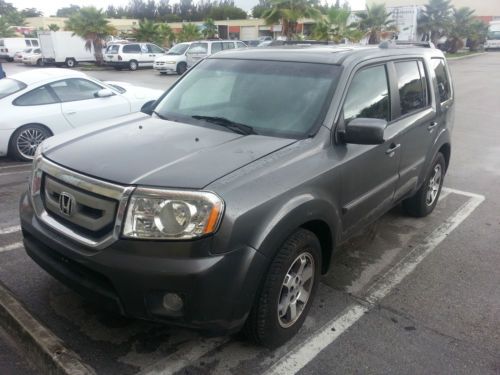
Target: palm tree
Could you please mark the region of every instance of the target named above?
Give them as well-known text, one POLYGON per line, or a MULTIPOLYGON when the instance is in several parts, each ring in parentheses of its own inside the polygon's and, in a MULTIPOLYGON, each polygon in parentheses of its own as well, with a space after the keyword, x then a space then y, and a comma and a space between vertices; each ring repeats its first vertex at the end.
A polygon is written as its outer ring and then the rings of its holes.
POLYGON ((296 34, 297 26, 300 19, 304 18, 321 19, 321 12, 313 6, 314 2, 313 0, 270 0, 271 8, 263 12, 262 15, 268 25, 271 25, 281 23, 282 27, 282 35, 286 36, 287 39, 291 39, 294 34, 296 34))
POLYGON ((214 20, 211 18, 207 18, 203 24, 204 28, 202 32, 204 37, 208 39, 215 38, 215 37, 218 33, 218 28, 216 24, 215 26, 214 20))
POLYGON ((481 45, 485 43, 489 28, 488 24, 487 24, 482 21, 478 19, 474 19, 471 23, 469 30, 468 38, 469 46, 471 51, 478 51, 481 45))
POLYGON ((170 46, 175 39, 175 35, 171 27, 166 23, 162 23, 158 24, 158 32, 159 40, 157 40, 158 44, 160 44, 165 45, 166 41, 169 46, 170 46))
POLYGON ((98 10, 94 7, 83 7, 77 12, 70 16, 70 17, 66 22, 66 29, 74 32, 74 34, 79 36, 86 40, 86 44, 85 46, 89 51, 93 45, 94 48, 94 54, 98 65, 103 64, 103 53, 102 55, 103 40, 109 35, 113 35, 117 32, 107 21, 102 10, 98 10))
POLYGON ((135 38, 139 41, 146 42, 153 42, 157 40, 159 32, 159 25, 150 20, 144 20, 139 22, 138 28, 133 28, 132 33, 135 38))
POLYGON ((396 29, 393 24, 393 20, 390 19, 391 13, 388 13, 384 4, 373 4, 370 6, 366 4, 366 11, 362 11, 357 14, 360 19, 359 25, 360 29, 368 33, 369 37, 368 44, 379 44, 381 37, 384 33, 396 31, 396 29))
POLYGON ((445 35, 450 27, 452 9, 451 0, 429 0, 421 14, 418 21, 418 32, 424 34, 424 39, 429 40, 437 46, 439 39, 445 35))
POLYGON ((353 42, 358 42, 363 37, 364 33, 353 25, 348 25, 348 20, 351 13, 349 9, 343 8, 332 7, 327 12, 323 20, 315 24, 313 31, 313 38, 320 40, 331 40, 336 43, 340 43, 346 40, 353 42))
POLYGON ((459 49, 463 47, 463 39, 469 35, 470 30, 473 19, 474 10, 467 7, 462 7, 457 9, 453 9, 450 26, 448 34, 448 41, 449 47, 448 52, 452 53, 456 53, 459 49))
POLYGON ((4 18, 5 17, 0 17, 0 37, 12 37, 16 36, 16 34, 14 30, 11 26, 4 18))
POLYGON ((61 28, 56 24, 53 23, 48 25, 48 29, 51 31, 57 31, 61 28))
POLYGON ((183 26, 177 37, 178 42, 182 42, 193 41, 199 39, 200 39, 200 33, 198 28, 196 24, 189 23, 181 25, 183 26))

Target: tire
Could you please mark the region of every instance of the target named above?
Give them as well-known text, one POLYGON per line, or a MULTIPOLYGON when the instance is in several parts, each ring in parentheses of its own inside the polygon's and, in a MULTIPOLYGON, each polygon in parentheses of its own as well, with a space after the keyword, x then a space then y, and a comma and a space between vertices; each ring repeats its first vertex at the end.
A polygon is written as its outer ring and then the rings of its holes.
POLYGON ((181 63, 177 64, 176 70, 178 75, 180 75, 184 74, 187 69, 187 64, 184 62, 179 62, 181 63))
POLYGON ((7 60, 5 61, 9 62, 13 62, 14 60, 14 59, 9 57, 5 59, 7 60))
POLYGON ((36 65, 40 67, 43 67, 44 65, 44 63, 42 59, 38 59, 37 62, 37 64, 36 65))
POLYGON ((53 135, 46 127, 36 124, 29 124, 21 127, 15 131, 11 137, 9 144, 9 151, 12 157, 21 161, 30 161, 33 159, 36 148, 41 142, 53 135))
POLYGON ((415 217, 424 217, 432 213, 439 199, 446 171, 446 164, 444 156, 442 153, 438 153, 434 159, 431 168, 427 175, 423 184, 417 192, 411 197, 403 201, 403 206, 407 213, 415 217))
POLYGON ((303 229, 299 229, 286 240, 277 253, 270 266, 245 325, 243 331, 246 337, 255 343, 270 348, 275 348, 283 344, 295 335, 301 327, 308 313, 318 286, 321 270, 321 248, 318 238, 310 231, 303 229), (302 262, 306 262, 304 270, 310 270, 301 275, 307 277, 312 269, 312 275, 308 278, 297 281, 294 276, 299 275, 302 262), (290 291, 297 309, 297 314, 293 320, 290 298, 290 291), (304 300, 303 290, 309 291, 309 297, 301 302, 300 295, 304 300), (285 286, 287 278, 289 286, 285 286))
POLYGON ((167 75, 167 73, 165 72, 159 72, 161 76, 162 75, 167 75))
POLYGON ((66 67, 70 68, 74 68, 76 65, 76 60, 73 58, 67 58, 65 62, 66 67))
POLYGON ((129 63, 129 70, 134 71, 136 71, 138 68, 138 62, 134 60, 131 60, 129 63))

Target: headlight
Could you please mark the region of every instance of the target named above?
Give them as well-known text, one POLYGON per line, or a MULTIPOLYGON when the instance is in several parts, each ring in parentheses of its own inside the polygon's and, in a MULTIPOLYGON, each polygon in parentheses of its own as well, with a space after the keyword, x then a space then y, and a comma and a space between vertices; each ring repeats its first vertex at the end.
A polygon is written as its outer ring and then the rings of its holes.
POLYGON ((176 61, 167 61, 164 63, 169 64, 176 64, 176 61))
POLYGON ((34 157, 32 164, 32 169, 30 178, 29 183, 29 188, 31 196, 34 196, 40 193, 41 184, 42 172, 38 167, 38 165, 42 158, 42 143, 37 148, 35 152, 34 157))
POLYGON ((137 188, 133 194, 129 203, 123 230, 123 235, 130 238, 145 239, 191 239, 213 233, 217 230, 223 215, 224 203, 215 193, 207 192, 137 188))

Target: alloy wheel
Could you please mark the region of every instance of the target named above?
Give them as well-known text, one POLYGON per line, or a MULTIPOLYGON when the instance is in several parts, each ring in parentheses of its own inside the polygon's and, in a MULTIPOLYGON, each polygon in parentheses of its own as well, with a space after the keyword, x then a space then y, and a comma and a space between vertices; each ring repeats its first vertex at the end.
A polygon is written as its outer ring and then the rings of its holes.
POLYGON ((47 136, 41 129, 33 128, 25 128, 19 135, 16 140, 16 146, 19 153, 24 157, 28 159, 33 159, 36 150, 38 146, 41 142, 47 138, 47 136))
POLYGON ((429 206, 433 205, 438 195, 440 189, 442 177, 442 168, 440 164, 436 164, 434 168, 433 173, 429 181, 427 193, 426 198, 426 204, 429 206))

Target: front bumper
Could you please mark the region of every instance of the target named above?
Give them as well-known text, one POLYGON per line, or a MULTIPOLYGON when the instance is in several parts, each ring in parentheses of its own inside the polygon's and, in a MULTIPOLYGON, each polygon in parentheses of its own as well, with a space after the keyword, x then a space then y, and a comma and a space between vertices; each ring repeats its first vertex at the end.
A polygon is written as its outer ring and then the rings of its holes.
POLYGON ((127 61, 105 61, 105 65, 115 67, 128 68, 129 66, 129 62, 127 61))
POLYGON ((154 64, 156 65, 153 65, 153 69, 161 72, 165 72, 172 73, 176 72, 176 64, 172 64, 158 65, 154 64))
POLYGON ((268 259, 247 245, 215 256, 210 250, 213 242, 211 237, 194 241, 141 241, 120 239, 101 251, 83 246, 67 239, 38 220, 28 197, 24 193, 20 203, 21 224, 26 252, 32 259, 53 276, 84 296, 109 309, 130 317, 166 322, 176 325, 200 329, 213 334, 223 334, 237 332, 246 320, 262 277, 267 269, 268 259), (163 307, 163 296, 167 293, 175 293, 182 297, 184 305, 180 313, 174 314, 163 307))

